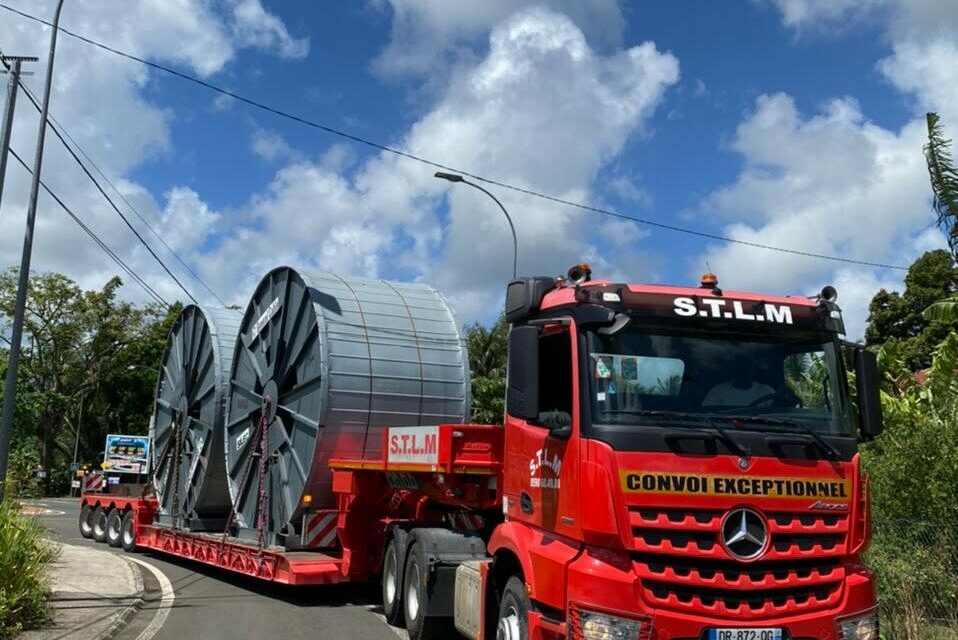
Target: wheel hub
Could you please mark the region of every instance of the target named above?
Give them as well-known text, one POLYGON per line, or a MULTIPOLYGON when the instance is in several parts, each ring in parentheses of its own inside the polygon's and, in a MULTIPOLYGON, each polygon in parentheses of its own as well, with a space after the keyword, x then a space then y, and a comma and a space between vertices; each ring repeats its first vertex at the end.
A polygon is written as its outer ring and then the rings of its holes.
POLYGON ((410 587, 407 591, 406 598, 406 612, 408 620, 414 620, 418 618, 419 604, 419 596, 418 592, 420 577, 418 566, 414 565, 410 569, 410 576, 409 583, 410 587))
POLYGON ((386 597, 386 602, 392 604, 395 600, 397 588, 396 579, 396 561, 391 553, 387 558, 385 573, 386 597))
POLYGON ((514 607, 510 607, 506 616, 500 618, 497 628, 497 640, 521 640, 521 631, 518 613, 514 607))

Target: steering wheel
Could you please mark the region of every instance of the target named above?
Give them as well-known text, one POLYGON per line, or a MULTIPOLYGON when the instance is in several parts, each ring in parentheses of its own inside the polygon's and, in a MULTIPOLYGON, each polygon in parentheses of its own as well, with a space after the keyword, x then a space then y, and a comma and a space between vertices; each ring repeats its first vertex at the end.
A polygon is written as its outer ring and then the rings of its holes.
POLYGON ((803 407, 804 404, 800 397, 790 389, 784 389, 784 390, 772 392, 755 399, 749 403, 749 407, 756 407, 766 402, 778 400, 782 400, 785 406, 799 407, 803 407))

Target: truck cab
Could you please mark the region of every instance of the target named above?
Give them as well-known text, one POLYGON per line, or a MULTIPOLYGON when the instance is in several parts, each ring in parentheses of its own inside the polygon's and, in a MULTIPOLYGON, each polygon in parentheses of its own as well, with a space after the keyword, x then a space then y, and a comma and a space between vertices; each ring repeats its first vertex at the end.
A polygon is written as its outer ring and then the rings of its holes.
POLYGON ((857 443, 875 438, 882 428, 875 355, 843 342, 844 326, 833 287, 814 297, 783 297, 722 290, 711 273, 698 288, 636 285, 592 280, 587 265, 577 265, 566 278, 522 278, 509 284, 505 308, 510 330, 502 500, 503 518, 489 540, 495 630, 497 638, 558 638, 672 640, 878 640, 875 580, 860 558, 871 540, 867 481, 860 469, 857 443), (850 373, 854 373, 856 392, 849 388, 850 373))

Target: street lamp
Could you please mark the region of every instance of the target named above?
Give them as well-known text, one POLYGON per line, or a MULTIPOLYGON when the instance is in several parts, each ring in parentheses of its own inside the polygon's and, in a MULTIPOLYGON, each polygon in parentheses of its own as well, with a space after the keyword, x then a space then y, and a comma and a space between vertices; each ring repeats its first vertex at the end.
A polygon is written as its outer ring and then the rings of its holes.
POLYGON ((508 222, 512 233, 514 253, 513 260, 513 279, 517 279, 517 256, 518 252, 516 231, 510 216, 503 204, 490 192, 481 186, 467 180, 461 175, 442 172, 435 172, 434 177, 454 183, 463 183, 473 187, 481 191, 490 197, 500 207, 508 222))

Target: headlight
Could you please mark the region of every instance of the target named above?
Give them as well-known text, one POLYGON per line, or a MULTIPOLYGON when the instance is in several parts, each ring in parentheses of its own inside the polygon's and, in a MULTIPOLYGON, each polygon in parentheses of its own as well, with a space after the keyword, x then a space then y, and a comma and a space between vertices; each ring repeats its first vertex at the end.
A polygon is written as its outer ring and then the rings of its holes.
POLYGON ((842 640, 879 640, 879 620, 877 610, 872 610, 866 614, 844 619, 839 621, 842 640))
POLYGON ((576 611, 578 619, 578 636, 585 640, 637 640, 643 627, 642 621, 579 609, 576 611))

